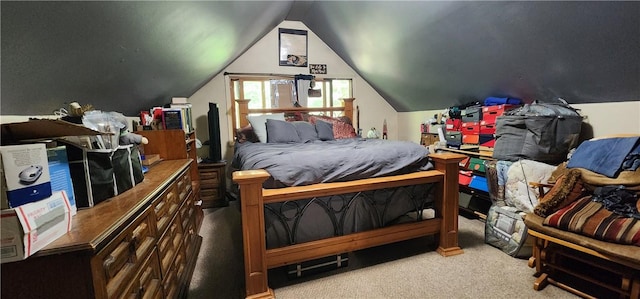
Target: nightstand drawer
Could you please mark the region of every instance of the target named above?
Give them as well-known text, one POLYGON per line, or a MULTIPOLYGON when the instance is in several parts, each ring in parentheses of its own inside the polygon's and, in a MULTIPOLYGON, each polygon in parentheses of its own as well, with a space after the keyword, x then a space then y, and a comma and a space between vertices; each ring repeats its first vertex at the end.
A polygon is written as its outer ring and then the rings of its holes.
POLYGON ((219 190, 217 189, 201 189, 200 194, 201 197, 208 197, 215 198, 217 199, 219 195, 219 190))
POLYGON ((218 163, 200 163, 198 166, 200 181, 200 191, 197 195, 202 202, 202 208, 218 207, 227 206, 228 204, 225 197, 226 189, 226 177, 225 173, 226 167, 226 162, 220 162, 218 163))
POLYGON ((206 171, 202 171, 201 169, 200 176, 200 180, 215 180, 217 181, 219 177, 219 172, 218 170, 206 171))

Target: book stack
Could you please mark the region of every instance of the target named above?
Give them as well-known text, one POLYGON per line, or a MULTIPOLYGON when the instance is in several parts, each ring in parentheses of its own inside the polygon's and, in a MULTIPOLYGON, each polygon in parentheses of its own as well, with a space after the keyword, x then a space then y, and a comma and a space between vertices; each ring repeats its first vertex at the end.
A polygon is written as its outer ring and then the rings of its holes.
MULTIPOLYGON (((192 119, 192 104, 188 103, 187 98, 185 97, 173 97, 171 103, 168 108, 163 108, 163 114, 171 114, 169 119, 170 123, 171 129, 175 129, 180 128, 184 130, 187 133, 191 132, 195 130, 192 119), (177 125, 178 119, 179 115, 179 126, 177 125)), ((163 121, 165 125, 165 129, 170 129, 167 127, 167 123, 163 121)))

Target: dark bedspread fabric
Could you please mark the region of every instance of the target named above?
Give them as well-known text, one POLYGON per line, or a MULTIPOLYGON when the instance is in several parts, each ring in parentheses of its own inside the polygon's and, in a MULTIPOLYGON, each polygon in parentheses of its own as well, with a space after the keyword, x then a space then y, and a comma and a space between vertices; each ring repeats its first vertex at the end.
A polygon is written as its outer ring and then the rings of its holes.
POLYGON ((327 141, 317 141, 305 143, 243 143, 237 145, 233 162, 233 167, 240 170, 257 169, 265 169, 272 177, 262 185, 266 188, 279 188, 287 186, 297 186, 321 183, 343 181, 408 173, 420 170, 427 170, 433 168, 427 156, 428 150, 424 147, 413 142, 372 139, 352 138, 327 141))
POLYGON ((312 241, 330 237, 348 235, 352 233, 361 232, 388 226, 401 222, 418 221, 424 217, 423 209, 432 207, 434 198, 432 191, 434 187, 432 184, 424 184, 344 194, 268 204, 265 205, 265 217, 266 243, 268 249, 312 241), (418 217, 412 218, 406 214, 414 211, 418 217))

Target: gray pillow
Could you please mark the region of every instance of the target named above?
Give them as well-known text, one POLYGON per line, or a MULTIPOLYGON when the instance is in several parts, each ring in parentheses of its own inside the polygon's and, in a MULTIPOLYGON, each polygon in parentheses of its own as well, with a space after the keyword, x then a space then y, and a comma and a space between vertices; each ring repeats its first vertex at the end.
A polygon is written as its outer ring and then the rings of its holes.
POLYGON ((292 123, 285 121, 273 119, 266 119, 267 143, 284 143, 295 142, 299 143, 301 140, 297 132, 296 127, 292 123))
POLYGON ((301 142, 305 142, 318 140, 318 134, 314 125, 308 122, 302 121, 294 121, 292 123, 296 129, 299 137, 300 137, 301 142))
POLYGON ((258 137, 261 143, 265 143, 267 142, 266 119, 275 119, 285 121, 284 113, 272 113, 274 114, 256 115, 247 115, 247 119, 251 125, 255 133, 258 137))
POLYGON ((318 134, 318 138, 323 141, 331 140, 335 140, 333 133, 333 126, 331 123, 320 120, 317 120, 315 124, 316 130, 318 134))

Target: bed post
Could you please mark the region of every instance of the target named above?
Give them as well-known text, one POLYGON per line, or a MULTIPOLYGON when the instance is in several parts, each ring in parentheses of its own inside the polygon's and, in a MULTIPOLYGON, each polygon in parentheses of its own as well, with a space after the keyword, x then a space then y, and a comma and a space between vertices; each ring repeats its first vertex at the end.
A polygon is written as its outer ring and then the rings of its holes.
POLYGON ((438 185, 436 192, 437 195, 435 204, 438 215, 442 219, 437 252, 443 256, 450 256, 464 253, 459 246, 458 241, 458 220, 459 198, 458 172, 459 162, 465 158, 464 155, 452 153, 438 153, 429 155, 431 159, 435 162, 435 168, 444 173, 444 179, 442 183, 438 185))
POLYGON ((246 294, 247 298, 276 298, 273 290, 268 287, 267 277, 266 248, 264 217, 264 205, 262 191, 262 186, 265 180, 270 177, 269 173, 264 170, 247 170, 233 172, 233 180, 239 184, 242 222, 245 274, 246 294))
POLYGON ((352 122, 354 125, 353 112, 353 101, 356 99, 354 98, 343 98, 344 106, 344 112, 343 110, 344 116, 347 116, 352 122))
MULTIPOLYGON (((249 108, 248 106, 250 99, 239 99, 235 101, 238 103, 239 114, 238 112, 239 118, 239 127, 242 128, 248 125, 249 123, 247 117, 249 108)), ((233 125, 235 126, 235 122, 233 125)))

